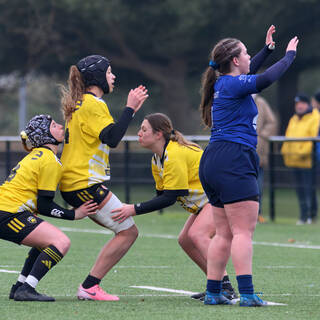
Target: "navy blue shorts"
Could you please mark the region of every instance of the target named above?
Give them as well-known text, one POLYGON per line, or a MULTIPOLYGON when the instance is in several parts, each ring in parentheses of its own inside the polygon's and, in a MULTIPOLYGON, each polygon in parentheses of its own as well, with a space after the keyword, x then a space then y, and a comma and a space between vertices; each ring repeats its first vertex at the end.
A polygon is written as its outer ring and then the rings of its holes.
POLYGON ((259 159, 255 150, 245 145, 227 141, 217 141, 209 144, 203 154, 200 162, 199 173, 200 180, 210 203, 215 206, 221 207, 225 204, 248 200, 258 201, 259 190, 257 180, 259 164, 259 159))

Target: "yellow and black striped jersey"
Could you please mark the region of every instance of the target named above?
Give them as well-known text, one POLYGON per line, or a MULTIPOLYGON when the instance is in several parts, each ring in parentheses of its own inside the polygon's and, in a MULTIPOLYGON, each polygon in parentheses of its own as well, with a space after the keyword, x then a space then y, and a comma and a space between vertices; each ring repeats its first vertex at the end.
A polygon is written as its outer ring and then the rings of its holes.
POLYGON ((152 159, 152 172, 156 185, 156 190, 161 191, 166 190, 170 191, 179 190, 188 190, 188 195, 184 196, 178 196, 177 200, 184 209, 192 213, 198 213, 201 208, 208 202, 208 200, 202 187, 198 174, 200 161, 203 151, 195 147, 185 147, 176 142, 170 141, 167 145, 162 158, 155 154, 152 159))
POLYGON ((105 102, 91 94, 83 94, 83 100, 78 102, 75 110, 72 115, 72 119, 66 123, 66 133, 65 142, 61 158, 63 166, 63 172, 60 184, 60 191, 67 192, 87 188, 93 185, 110 179, 109 151, 109 147, 100 141, 99 136, 103 129, 114 122, 114 121, 105 102))
POLYGON ((12 213, 17 213, 25 211, 28 211, 32 213, 37 213, 37 202, 38 190, 44 191, 51 195, 54 195, 62 173, 62 164, 53 152, 53 151, 45 147, 38 147, 40 148, 35 148, 14 167, 6 181, 0 186, 0 211, 4 211, 12 213))

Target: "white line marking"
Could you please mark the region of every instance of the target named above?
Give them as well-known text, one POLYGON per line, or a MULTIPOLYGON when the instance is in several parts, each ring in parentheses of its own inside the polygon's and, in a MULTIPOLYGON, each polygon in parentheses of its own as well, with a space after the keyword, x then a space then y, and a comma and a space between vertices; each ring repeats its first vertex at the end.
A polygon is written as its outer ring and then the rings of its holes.
POLYGON ((123 266, 119 265, 121 266, 117 266, 113 267, 116 269, 117 268, 140 268, 145 269, 143 268, 147 269, 149 268, 152 269, 162 269, 173 268, 169 266, 123 266))
POLYGON ((185 295, 190 295, 198 293, 199 292, 194 292, 182 290, 178 290, 166 288, 162 288, 150 286, 129 286, 132 288, 144 289, 157 291, 166 292, 179 293, 185 295))
POLYGON ((19 271, 15 271, 3 269, 0 269, 0 272, 5 273, 17 273, 18 275, 19 271))
POLYGON ((268 306, 287 306, 287 304, 280 303, 268 301, 266 301, 268 306))
POLYGON ((71 232, 87 233, 102 234, 110 234, 114 233, 109 230, 104 230, 106 229, 101 230, 95 229, 84 229, 76 228, 64 227, 60 227, 60 228, 62 231, 71 232))
POLYGON ((272 246, 279 247, 295 248, 308 249, 314 249, 319 250, 320 248, 320 246, 318 245, 311 245, 287 244, 280 243, 266 242, 257 242, 253 241, 253 244, 258 245, 272 246))
MULTIPOLYGON (((179 293, 185 295, 191 295, 197 293, 195 292, 188 291, 182 290, 178 290, 166 288, 162 288, 150 286, 129 286, 132 288, 144 289, 158 291, 166 292, 179 293)), ((268 306, 286 306, 287 304, 280 303, 268 301, 266 301, 268 306)), ((232 302, 232 304, 236 304, 240 299, 233 299, 232 302)))
POLYGON ((293 269, 297 268, 302 269, 319 269, 320 267, 312 266, 263 266, 260 268, 273 269, 293 269))
MULTIPOLYGON (((272 246, 277 247, 296 248, 301 249, 311 249, 320 250, 320 245, 295 244, 280 243, 272 242, 261 242, 253 241, 253 244, 256 245, 272 246)), ((102 234, 112 234, 114 233, 108 230, 88 229, 73 228, 65 227, 60 227, 61 231, 72 232, 102 234)), ((174 235, 158 234, 151 234, 147 233, 145 234, 141 233, 140 237, 154 238, 169 239, 173 239, 175 240, 179 237, 174 235)))

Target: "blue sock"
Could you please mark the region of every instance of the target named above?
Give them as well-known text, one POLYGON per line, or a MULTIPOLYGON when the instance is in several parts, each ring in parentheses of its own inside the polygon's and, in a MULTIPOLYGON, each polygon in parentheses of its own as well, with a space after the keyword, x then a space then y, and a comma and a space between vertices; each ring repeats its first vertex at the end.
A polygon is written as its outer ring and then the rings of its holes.
POLYGON ((237 276, 238 287, 240 295, 243 294, 252 294, 254 293, 254 289, 252 281, 252 275, 241 275, 237 276))
POLYGON ((213 294, 220 294, 222 287, 222 281, 220 280, 221 281, 215 280, 209 280, 208 278, 207 283, 207 291, 213 294))

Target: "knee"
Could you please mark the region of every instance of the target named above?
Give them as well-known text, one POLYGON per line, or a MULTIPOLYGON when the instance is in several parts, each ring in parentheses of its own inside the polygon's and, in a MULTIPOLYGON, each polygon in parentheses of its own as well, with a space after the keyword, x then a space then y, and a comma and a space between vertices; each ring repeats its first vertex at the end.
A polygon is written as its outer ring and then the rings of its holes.
POLYGON ((131 236, 134 242, 138 237, 139 233, 139 232, 135 224, 131 229, 132 229, 131 232, 131 236))
POLYGON ((178 238, 178 242, 180 246, 180 247, 184 249, 184 248, 188 247, 188 245, 190 241, 190 239, 189 239, 187 234, 185 233, 181 233, 178 238))
POLYGON ((202 234, 196 230, 195 231, 192 227, 188 232, 188 237, 190 240, 191 241, 195 244, 199 243, 199 241, 203 240, 205 236, 206 235, 202 234))
POLYGON ((53 245, 64 255, 67 253, 71 245, 71 242, 69 238, 63 233, 54 241, 53 245))
POLYGON ((139 232, 136 226, 137 225, 135 225, 131 226, 129 229, 119 232, 122 233, 132 244, 136 240, 139 234, 139 232))

